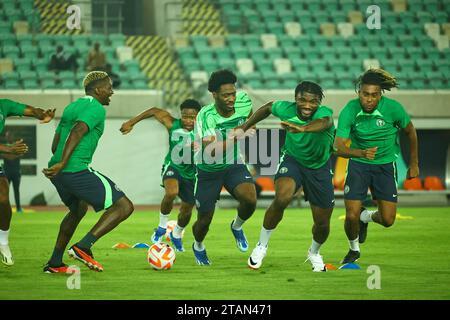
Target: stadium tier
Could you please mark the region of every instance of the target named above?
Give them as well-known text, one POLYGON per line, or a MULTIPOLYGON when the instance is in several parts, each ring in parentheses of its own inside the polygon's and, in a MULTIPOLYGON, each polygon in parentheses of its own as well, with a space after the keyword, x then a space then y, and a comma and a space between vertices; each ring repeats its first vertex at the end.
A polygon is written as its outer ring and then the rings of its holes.
POLYGON ((445 6, 443 1, 404 1, 404 7, 398 5, 396 1, 377 1, 376 5, 381 9, 381 29, 369 29, 365 22, 367 9, 372 1, 334 0, 329 1, 321 0, 308 1, 290 0, 275 1, 269 0, 210 0, 221 14, 222 20, 229 32, 218 45, 212 43, 210 36, 201 35, 201 30, 195 34, 191 34, 186 44, 176 48, 179 60, 188 78, 194 73, 202 70, 208 74, 219 67, 231 68, 238 73, 241 82, 255 89, 290 89, 294 83, 306 78, 318 81, 327 89, 353 89, 352 79, 369 67, 382 67, 398 76, 402 89, 443 89, 448 87, 450 68, 450 52, 448 47, 449 27, 449 5, 445 6))
POLYGON ((184 44, 165 48, 163 41, 137 37, 127 43, 127 37, 122 34, 49 34, 56 32, 61 33, 57 17, 65 10, 69 2, 52 6, 44 1, 26 1, 4 0, 0 8, 0 58, 3 64, 13 63, 10 72, 2 67, 0 88, 6 89, 65 88, 79 88, 79 70, 85 70, 86 56, 95 42, 99 43, 114 71, 119 73, 124 80, 120 87, 124 89, 145 89, 149 87, 172 90, 186 87, 186 80, 195 86, 195 76, 202 72, 206 72, 206 78, 216 68, 228 68, 237 72, 241 83, 255 89, 289 89, 302 79, 318 80, 326 89, 352 89, 355 77, 369 67, 381 67, 395 74, 400 80, 400 89, 444 89, 448 87, 450 68, 449 32, 449 7, 444 0, 423 1, 419 0, 380 0, 375 4, 381 9, 381 29, 369 30, 366 24, 366 10, 372 2, 363 0, 310 0, 221 0, 183 1, 184 44), (66 53, 75 55, 79 69, 70 76, 66 74, 50 76, 43 71, 48 70, 48 63, 57 45, 63 45, 66 53), (117 49, 134 44, 134 57, 125 63, 119 58, 117 49), (169 74, 172 81, 163 81, 169 74), (141 53, 143 47, 149 52, 141 53), (177 64, 176 68, 169 66, 173 63, 177 64), (170 64, 162 63, 170 59, 170 64))
POLYGON ((87 55, 96 43, 100 43, 100 48, 105 54, 107 63, 111 64, 113 72, 121 74, 121 89, 149 89, 149 79, 142 71, 138 61, 122 53, 126 47, 126 36, 122 34, 87 34, 51 33, 55 30, 45 30, 48 23, 44 26, 44 18, 53 18, 65 13, 70 2, 55 2, 55 6, 43 7, 50 4, 44 1, 24 0, 26 1, 4 0, 0 4, 0 89, 78 89, 85 74, 87 55), (76 59, 77 67, 74 71, 49 71, 49 65, 51 57, 56 51, 57 46, 63 46, 65 57, 72 55, 76 59))

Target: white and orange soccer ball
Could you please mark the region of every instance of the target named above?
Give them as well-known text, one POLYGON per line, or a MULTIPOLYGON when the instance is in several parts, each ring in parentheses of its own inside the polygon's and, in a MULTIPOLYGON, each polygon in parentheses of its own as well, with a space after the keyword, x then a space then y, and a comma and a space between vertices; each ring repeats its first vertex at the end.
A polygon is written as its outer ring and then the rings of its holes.
POLYGON ((147 258, 150 265, 153 269, 158 270, 166 270, 170 269, 173 265, 176 257, 174 249, 169 245, 165 243, 154 243, 149 249, 147 254, 147 258))
MULTIPOLYGON (((177 221, 175 220, 171 220, 167 222, 165 238, 166 238, 166 241, 170 241, 170 235, 169 237, 170 232, 172 232, 175 228, 177 224, 177 221)), ((182 238, 184 235, 184 229, 182 232, 182 238)))

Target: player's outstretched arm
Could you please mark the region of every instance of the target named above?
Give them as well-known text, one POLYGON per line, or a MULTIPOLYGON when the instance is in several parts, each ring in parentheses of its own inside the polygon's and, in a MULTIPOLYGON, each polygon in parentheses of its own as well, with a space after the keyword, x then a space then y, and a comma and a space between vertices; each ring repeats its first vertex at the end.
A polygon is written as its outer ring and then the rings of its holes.
POLYGON ((239 126, 232 130, 228 136, 228 139, 242 139, 248 136, 251 136, 255 134, 255 127, 257 123, 267 118, 272 112, 272 108, 273 100, 265 104, 258 109, 255 113, 251 112, 249 117, 245 123, 239 126))
POLYGON ((301 126, 291 123, 284 121, 281 122, 282 127, 292 133, 311 132, 320 132, 324 131, 328 129, 333 125, 333 121, 331 117, 326 117, 318 119, 312 121, 306 125, 302 126, 301 126))
POLYGON ((44 169, 43 170, 44 175, 48 178, 52 178, 58 174, 67 164, 73 152, 83 137, 89 130, 89 128, 85 122, 79 121, 72 129, 65 143, 62 155, 61 161, 53 165, 52 167, 44 169))
POLYGON ((373 160, 375 158, 376 150, 377 152, 377 147, 370 148, 366 149, 353 149, 347 146, 349 139, 347 139, 340 137, 335 137, 334 147, 336 155, 345 158, 364 158, 369 160, 373 160))
POLYGON ((24 111, 24 116, 33 117, 41 121, 39 122, 42 123, 47 123, 49 122, 54 118, 56 109, 50 109, 44 110, 40 108, 36 108, 31 106, 27 106, 24 111))
POLYGON ((130 132, 133 128, 135 124, 136 124, 142 120, 153 117, 167 128, 169 131, 172 127, 174 119, 170 114, 170 113, 162 109, 156 107, 152 107, 142 112, 136 116, 127 121, 123 123, 120 129, 122 134, 126 134, 130 132))
POLYGON ((265 119, 272 113, 272 109, 273 101, 271 101, 266 103, 262 106, 254 113, 250 116, 248 120, 242 125, 242 129, 245 131, 253 127, 259 122, 265 119))
POLYGON ((410 156, 409 167, 407 173, 407 179, 411 179, 419 176, 418 152, 418 142, 416 130, 411 121, 410 121, 406 127, 404 128, 404 132, 405 132, 408 138, 410 147, 410 156))

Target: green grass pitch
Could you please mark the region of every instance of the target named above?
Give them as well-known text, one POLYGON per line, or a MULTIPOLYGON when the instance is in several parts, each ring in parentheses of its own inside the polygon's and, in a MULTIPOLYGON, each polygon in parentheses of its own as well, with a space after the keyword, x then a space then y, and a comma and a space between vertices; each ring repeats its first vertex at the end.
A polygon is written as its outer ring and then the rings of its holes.
MULTIPOLYGON (((117 241, 132 244, 139 242, 148 242, 153 229, 157 224, 159 214, 155 211, 137 211, 127 220, 96 243, 93 249, 94 255, 104 266, 104 272, 96 273, 65 256, 65 262, 80 267, 80 289, 67 289, 68 274, 43 274, 42 267, 51 253, 64 212, 42 212, 14 214, 10 237, 10 245, 15 257, 15 265, 11 267, 0 265, 0 299, 87 299, 216 300, 264 299, 287 300, 314 299, 450 299, 450 265, 449 246, 450 207, 440 208, 399 208, 399 214, 413 219, 398 219, 392 227, 387 229, 375 224, 370 224, 366 243, 361 246, 360 270, 340 270, 323 273, 312 273, 309 262, 303 264, 311 239, 312 216, 309 209, 287 209, 281 223, 272 235, 267 255, 261 269, 257 271, 249 269, 245 263, 259 236, 264 210, 258 209, 244 227, 250 246, 249 253, 239 253, 228 226, 235 215, 235 210, 217 210, 205 242, 212 265, 208 268, 196 265, 191 248, 193 238, 191 228, 194 216, 185 233, 184 240, 186 252, 178 253, 173 269, 166 271, 153 271, 146 262, 146 249, 111 249, 117 241), (371 265, 379 266, 381 289, 368 289, 367 282, 373 274, 366 272, 371 265)), ((338 208, 333 212, 330 236, 321 250, 325 262, 338 266, 348 248, 341 218, 345 209, 338 208)), ((73 239, 77 241, 94 225, 100 215, 89 212, 82 221, 73 239)), ((170 219, 177 219, 175 209, 170 219)))

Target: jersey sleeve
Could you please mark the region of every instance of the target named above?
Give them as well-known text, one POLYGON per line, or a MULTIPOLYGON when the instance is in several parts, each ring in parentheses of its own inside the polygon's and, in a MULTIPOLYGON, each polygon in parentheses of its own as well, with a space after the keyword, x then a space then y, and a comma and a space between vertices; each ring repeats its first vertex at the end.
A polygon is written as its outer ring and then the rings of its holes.
POLYGON ((274 103, 272 105, 271 111, 273 115, 279 118, 280 118, 280 113, 281 101, 274 101, 274 103))
POLYGON ((206 118, 205 113, 199 113, 197 117, 196 126, 196 137, 202 139, 209 136, 214 136, 216 135, 215 130, 215 122, 213 118, 214 117, 207 117, 206 118))
POLYGON ((252 101, 250 97, 245 91, 240 91, 237 95, 235 103, 235 109, 243 116, 248 118, 251 113, 253 108, 252 101))
POLYGON ((344 107, 340 113, 338 121, 338 126, 336 132, 336 137, 346 138, 350 138, 350 133, 352 121, 351 112, 350 107, 349 109, 348 105, 344 107))
POLYGON ((17 102, 7 99, 2 99, 1 102, 6 111, 6 116, 23 116, 27 105, 17 102))
POLYGON ((408 125, 410 121, 410 117, 403 107, 400 103, 397 103, 396 105, 396 109, 394 113, 394 121, 398 124, 400 128, 404 129, 408 125))
POLYGON ((92 106, 86 106, 86 108, 84 108, 83 112, 79 113, 77 118, 76 121, 81 121, 85 123, 89 128, 89 130, 91 130, 97 125, 103 121, 105 117, 105 111, 102 107, 98 106, 90 105, 92 106))
POLYGON ((316 113, 314 115, 314 119, 319 119, 328 117, 332 117, 333 115, 333 110, 329 108, 324 106, 320 106, 316 113))
POLYGON ((293 104, 295 104, 294 102, 284 101, 275 101, 272 105, 272 114, 282 120, 284 120, 284 118, 289 118, 289 113, 288 111, 293 104))

